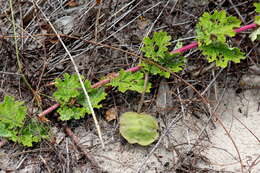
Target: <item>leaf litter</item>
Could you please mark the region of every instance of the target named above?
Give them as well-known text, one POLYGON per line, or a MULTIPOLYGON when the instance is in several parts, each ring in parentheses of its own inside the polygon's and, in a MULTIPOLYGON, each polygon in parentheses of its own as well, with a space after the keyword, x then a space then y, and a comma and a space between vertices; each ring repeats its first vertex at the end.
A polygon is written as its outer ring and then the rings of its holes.
MULTIPOLYGON (((188 124, 179 121, 174 128, 171 128, 160 144, 144 148, 123 143, 118 131, 118 120, 109 122, 102 118, 105 113, 111 107, 112 103, 116 103, 120 114, 126 110, 133 110, 138 102, 138 95, 133 93, 121 94, 115 93, 108 89, 111 93, 108 101, 104 104, 104 108, 98 112, 101 125, 105 132, 106 150, 101 150, 97 135, 94 130, 93 121, 87 117, 78 121, 70 121, 68 125, 80 139, 79 145, 86 151, 90 152, 102 169, 108 172, 135 172, 137 165, 142 164, 145 156, 157 146, 149 160, 144 166, 143 172, 153 173, 157 171, 166 172, 197 172, 201 171, 208 172, 216 172, 222 169, 238 172, 236 163, 233 169, 227 166, 217 167, 214 161, 221 165, 225 159, 215 160, 217 154, 221 153, 220 150, 207 150, 207 146, 212 144, 203 141, 208 140, 207 135, 203 135, 200 145, 196 145, 192 150, 186 149, 191 147, 198 134, 193 130, 192 123, 188 124), (211 162, 204 158, 209 157, 211 162)), ((157 1, 142 1, 138 2, 130 1, 102 1, 101 7, 100 24, 97 28, 99 32, 98 41, 105 40, 108 44, 121 46, 125 49, 137 52, 144 36, 148 33, 148 28, 156 31, 159 27, 169 32, 173 40, 184 38, 184 44, 190 41, 185 39, 194 36, 194 26, 197 18, 205 11, 213 11, 218 8, 229 9, 229 13, 237 15, 228 2, 220 1, 202 1, 171 1, 157 23, 153 23, 159 15, 165 2, 157 1), (142 15, 147 22, 136 26, 130 23, 138 14, 142 15), (162 3, 157 6, 152 6, 157 2, 162 3), (113 24, 112 29, 107 28, 113 24)), ((2 171, 23 171, 40 172, 40 167, 42 172, 67 172, 90 172, 95 169, 89 163, 75 148, 70 138, 66 137, 62 134, 56 145, 45 141, 29 150, 9 142, 0 148, 0 163, 2 171), (19 153, 26 149, 26 153, 19 153), (8 157, 16 154, 16 157, 8 157)), ((19 38, 23 45, 21 49, 22 62, 25 66, 25 74, 29 76, 30 82, 34 84, 33 87, 37 87, 35 83, 46 84, 61 76, 63 72, 74 73, 73 69, 58 41, 48 42, 51 37, 43 36, 36 39, 42 39, 40 44, 36 43, 35 37, 19 38)), ((108 74, 132 65, 136 59, 119 52, 88 44, 75 39, 63 38, 80 67, 81 74, 91 81, 99 79, 108 74)), ((66 18, 65 28, 60 31, 74 34, 86 39, 93 39, 94 35, 96 16, 95 2, 85 1, 68 1, 64 3, 60 1, 41 1, 38 5, 42 8, 53 23, 66 16, 71 16, 74 20, 72 27, 66 18), (74 7, 73 2, 77 2, 74 7)), ((171 94, 175 92, 175 87, 179 87, 184 109, 190 122, 200 121, 199 129, 204 129, 203 119, 208 116, 202 104, 195 102, 186 93, 185 86, 173 82, 171 90, 167 83, 174 79, 168 79, 165 86, 159 78, 157 79, 152 79, 152 83, 160 83, 157 95, 146 95, 145 111, 156 115, 150 108, 151 104, 166 108, 174 106, 180 110, 180 102, 171 94), (194 112, 201 112, 198 116, 193 115, 194 112)), ((29 103, 33 97, 20 80, 16 67, 15 52, 11 39, 1 40, 0 48, 2 62, 0 66, 0 98, 3 99, 4 93, 11 94, 29 103)), ((238 101, 245 93, 247 99, 254 96, 252 101, 242 100, 241 108, 242 114, 238 116, 254 133, 258 134, 259 127, 254 126, 256 111, 257 90, 246 90, 236 97, 231 94, 238 101), (248 115, 247 119, 241 115, 248 115)), ((36 34, 53 33, 49 31, 42 31, 40 25, 44 22, 34 6, 28 1, 20 4, 22 8, 14 7, 17 16, 17 20, 31 8, 37 13, 31 12, 25 23, 29 33, 36 34)), ((180 74, 184 79, 188 80, 198 89, 205 87, 210 83, 212 77, 210 71, 194 78, 187 77, 191 71, 187 71, 187 74, 180 74)), ((3 35, 12 35, 11 24, 7 18, 9 13, 8 2, 6 1, 0 11, 1 22, 0 27, 3 35)), ((248 65, 244 62, 234 67, 238 71, 229 71, 228 76, 230 80, 229 86, 238 85, 238 79, 233 76, 245 75, 240 71, 245 70, 243 64, 248 65)), ((195 52, 190 55, 189 63, 198 69, 202 68, 201 57, 195 52)), ((243 147, 243 152, 247 150, 247 155, 241 155, 245 158, 251 157, 256 160, 258 153, 254 152, 253 147, 239 143, 239 148, 243 147), (249 152, 248 148, 252 148, 249 152)), ((234 8, 242 12, 246 9, 253 8, 252 1, 245 1, 239 0, 234 8)), ((61 124, 55 113, 48 116, 52 126, 59 128, 58 132, 53 132, 55 135, 62 131, 61 124)), ((220 141, 224 144, 230 139, 223 138, 223 132, 217 133, 214 138, 214 129, 209 134, 213 142, 220 141)), ((159 132, 164 131, 162 124, 175 117, 175 114, 169 114, 159 122, 159 132)), ((47 96, 51 96, 54 89, 50 87, 41 87, 40 91, 47 96)), ((245 39, 241 41, 241 46, 246 50, 254 49, 252 45, 245 39)), ((42 97, 44 108, 52 105, 53 101, 49 98, 42 97)), ((252 51, 250 55, 250 61, 257 63, 257 52, 252 51)), ((234 106, 234 113, 236 106, 232 104, 232 100, 226 101, 224 110, 234 106)), ((224 76, 217 79, 217 85, 221 86, 226 82, 224 76)), ((250 160, 247 169, 259 170, 250 160)), ((243 130, 245 140, 250 136, 247 130, 243 130)), ((244 13, 246 19, 250 21, 251 13, 244 13)), ((247 141, 253 146, 257 146, 254 139, 247 141)), ((234 148, 228 145, 227 151, 232 152, 234 148)), ((218 91, 209 90, 208 96, 218 91)), ((239 127, 229 125, 231 130, 239 127)), ((20 27, 17 33, 23 33, 20 27)), ((225 118, 233 114, 228 112, 225 118)), ((224 149, 224 145, 215 145, 224 149)), ((232 159, 227 163, 234 163, 232 159)), ((152 93, 155 88, 151 87, 152 93)), ((243 139, 237 138, 243 142, 243 139)))

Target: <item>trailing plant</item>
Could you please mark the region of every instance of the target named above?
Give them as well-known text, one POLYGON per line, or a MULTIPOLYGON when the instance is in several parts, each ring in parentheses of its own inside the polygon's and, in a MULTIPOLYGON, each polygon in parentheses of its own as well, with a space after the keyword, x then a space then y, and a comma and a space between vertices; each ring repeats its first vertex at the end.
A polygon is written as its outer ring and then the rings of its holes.
MULTIPOLYGON (((209 62, 215 62, 217 66, 224 68, 227 66, 230 61, 237 63, 245 57, 244 53, 240 51, 240 49, 233 47, 228 43, 228 37, 234 37, 236 33, 248 29, 255 27, 255 24, 249 27, 244 27, 237 29, 240 25, 241 22, 235 17, 226 15, 228 14, 224 11, 214 11, 214 14, 204 13, 200 18, 196 28, 197 42, 179 49, 171 53, 168 48, 171 44, 171 37, 168 33, 163 31, 155 32, 151 38, 145 37, 143 41, 144 45, 141 50, 144 52, 144 56, 154 63, 147 63, 147 61, 142 60, 139 67, 142 67, 142 71, 134 73, 129 71, 120 70, 118 74, 113 77, 106 80, 102 83, 107 83, 110 81, 109 85, 118 88, 120 92, 125 92, 128 90, 136 91, 140 93, 149 92, 151 85, 150 83, 147 84, 147 88, 144 92, 144 72, 155 75, 159 75, 166 78, 170 77, 170 71, 174 72, 178 72, 182 70, 187 61, 185 57, 181 56, 176 51, 180 53, 184 51, 198 46, 209 62)), ((76 75, 71 75, 65 74, 63 79, 56 79, 56 84, 57 90, 54 94, 54 97, 61 105, 58 111, 61 115, 60 120, 80 119, 90 112, 87 102, 80 88, 80 84, 76 75)), ((157 137, 157 123, 155 119, 145 114, 138 114, 133 112, 129 112, 122 115, 120 119, 120 132, 129 143, 137 143, 141 145, 148 145, 154 141, 157 137)), ((103 88, 92 88, 89 81, 85 79, 85 84, 94 108, 101 108, 100 102, 107 96, 103 88)), ((258 29, 251 38, 256 38, 260 31, 258 29)), ((259 14, 259 3, 255 3, 256 11, 259 14)), ((259 25, 259 16, 256 16, 256 17, 254 22, 259 25)))
POLYGON ((21 144, 25 146, 31 147, 32 146, 34 142, 39 142, 43 139, 45 139, 49 138, 48 132, 48 128, 46 126, 39 122, 35 119, 31 118, 28 120, 26 120, 26 115, 27 109, 24 105, 24 102, 19 101, 15 101, 13 97, 9 96, 5 96, 4 101, 0 103, 0 136, 21 144))

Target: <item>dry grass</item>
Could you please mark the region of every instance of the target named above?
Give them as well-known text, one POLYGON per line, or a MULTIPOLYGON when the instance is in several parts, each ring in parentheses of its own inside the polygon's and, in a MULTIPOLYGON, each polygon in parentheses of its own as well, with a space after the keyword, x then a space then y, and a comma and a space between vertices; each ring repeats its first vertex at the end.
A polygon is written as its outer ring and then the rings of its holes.
MULTIPOLYGON (((6 93, 28 103, 30 115, 34 115, 51 106, 55 103, 51 96, 55 88, 49 84, 66 72, 75 74, 75 66, 79 72, 94 83, 108 74, 138 65, 139 59, 123 52, 109 47, 116 47, 140 55, 140 50, 143 38, 155 31, 162 30, 169 32, 173 39, 172 49, 177 42, 190 43, 195 36, 194 28, 199 17, 205 11, 212 11, 216 9, 225 9, 228 13, 236 16, 242 20, 244 25, 253 22, 253 0, 245 1, 219 0, 221 1, 191 0, 187 1, 173 0, 129 0, 121 1, 115 0, 103 1, 97 6, 96 1, 70 0, 49 1, 45 0, 29 1, 19 1, 13 0, 13 11, 16 28, 18 52, 15 47, 11 10, 7 1, 0 2, 0 96, 1 100, 6 93), (16 51, 20 61, 21 67, 17 65, 16 51), (58 38, 56 33, 68 36, 58 38), (28 85, 22 79, 23 75, 27 79, 28 85), (88 40, 99 44, 91 44, 88 40), (71 59, 76 62, 71 64, 71 59), (1 36, 9 36, 5 38, 1 36)), ((48 115, 55 139, 51 141, 44 141, 30 149, 8 142, 0 148, 0 171, 37 172, 109 172, 124 170, 130 172, 174 172, 178 173, 191 172, 219 172, 212 169, 204 168, 201 164, 207 165, 211 164, 203 153, 210 141, 207 130, 216 126, 215 118, 216 111, 225 91, 217 88, 237 87, 239 78, 247 71, 249 64, 259 64, 257 48, 243 33, 231 39, 234 45, 239 46, 244 52, 248 52, 248 59, 240 64, 235 64, 224 70, 209 68, 203 57, 195 50, 185 53, 189 60, 184 72, 179 74, 180 80, 173 76, 167 81, 170 87, 170 92, 174 106, 170 112, 164 113, 155 107, 156 95, 161 79, 156 77, 150 77, 153 84, 152 92, 143 96, 143 111, 151 113, 157 117, 160 123, 160 139, 147 148, 126 144, 118 132, 118 121, 106 122, 103 116, 106 110, 112 107, 117 107, 120 113, 130 110, 137 110, 140 95, 133 92, 123 94, 108 88, 109 97, 103 102, 103 108, 96 112, 103 135, 105 149, 100 149, 103 143, 99 141, 92 117, 87 117, 79 121, 70 121, 66 123, 59 121, 56 112, 48 115), (188 133, 181 137, 174 136, 174 131, 181 128, 188 133)), ((238 157, 240 152, 238 149, 236 157, 238 157)), ((241 165, 244 160, 240 159, 241 165)))

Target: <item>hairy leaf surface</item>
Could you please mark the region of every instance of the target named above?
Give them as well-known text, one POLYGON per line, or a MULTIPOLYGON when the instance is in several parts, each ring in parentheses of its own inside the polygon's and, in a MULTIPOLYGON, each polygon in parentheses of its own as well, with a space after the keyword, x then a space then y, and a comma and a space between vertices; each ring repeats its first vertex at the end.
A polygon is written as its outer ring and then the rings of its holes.
POLYGON ((203 52, 201 53, 206 56, 209 62, 216 62, 216 66, 219 66, 223 68, 227 67, 229 61, 232 61, 236 63, 239 63, 241 59, 245 59, 244 53, 239 50, 241 49, 235 48, 231 48, 226 45, 227 44, 219 43, 218 43, 211 44, 206 46, 202 46, 201 48, 203 52))
POLYGON ((224 11, 215 11, 212 15, 206 12, 200 17, 199 21, 196 26, 197 42, 198 40, 199 45, 208 45, 216 41, 218 42, 225 43, 226 41, 226 36, 230 36, 231 37, 235 36, 235 34, 234 29, 240 26, 241 21, 239 20, 235 17, 231 16, 227 16, 226 12, 224 11))
MULTIPOLYGON (((112 79, 110 83, 110 85, 115 86, 113 87, 118 87, 119 91, 124 92, 125 92, 128 90, 136 91, 140 93, 142 93, 144 90, 144 74, 141 72, 134 72, 136 73, 131 72, 127 72, 123 70, 120 70, 119 75, 118 77, 112 79)), ((147 86, 146 92, 149 92, 151 87, 151 83, 148 83, 147 86)))

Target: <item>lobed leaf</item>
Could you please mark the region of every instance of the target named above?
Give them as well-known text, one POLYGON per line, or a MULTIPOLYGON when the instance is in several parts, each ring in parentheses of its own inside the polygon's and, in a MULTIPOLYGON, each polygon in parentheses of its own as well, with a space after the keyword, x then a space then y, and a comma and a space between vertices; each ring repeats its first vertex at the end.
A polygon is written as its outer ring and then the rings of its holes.
MULTIPOLYGON (((176 53, 177 54, 170 54, 169 52, 167 53, 166 53, 164 58, 160 58, 158 64, 164 67, 170 71, 174 72, 178 72, 182 70, 183 69, 182 66, 184 66, 186 62, 186 58, 176 53)), ((151 64, 148 64, 143 61, 141 62, 141 66, 143 66, 143 69, 153 74, 153 75, 157 75, 157 74, 166 78, 169 78, 170 76, 170 72, 166 71, 165 71, 161 69, 155 65, 151 64)))
MULTIPOLYGON (((90 114, 91 112, 86 98, 83 91, 84 90, 80 90, 81 86, 77 76, 78 75, 74 75, 64 74, 64 80, 58 79, 56 79, 56 82, 57 90, 54 94, 54 98, 61 103, 61 105, 58 110, 57 110, 60 115, 60 119, 63 121, 73 119, 78 119, 83 118, 86 114, 90 114), (75 103, 70 103, 74 99, 75 103)), ((90 98, 91 103, 93 108, 99 108, 103 106, 99 104, 101 102, 100 101, 104 100, 107 94, 103 91, 105 90, 101 88, 91 88, 91 84, 89 80, 85 80, 84 84, 90 98)))
POLYGON ((9 96, 5 96, 3 101, 0 105, 0 136, 21 144, 25 146, 31 147, 33 144, 33 142, 40 142, 41 140, 49 137, 47 134, 47 130, 44 125, 33 119, 30 120, 28 124, 25 124, 26 112, 27 111, 25 106, 23 105, 24 103, 19 101, 15 101, 13 97, 9 96))
POLYGON ((230 36, 231 37, 235 36, 234 28, 239 27, 241 22, 240 20, 235 17, 231 16, 227 16, 226 12, 224 11, 213 11, 215 12, 211 15, 207 12, 203 14, 196 26, 197 41, 198 41, 199 45, 208 45, 216 41, 221 43, 225 43, 226 41, 226 36, 230 36))
POLYGON ((13 97, 9 96, 5 96, 4 99, 5 100, 1 103, 0 104, 0 124, 5 124, 1 127, 3 128, 5 126, 5 128, 10 129, 12 129, 18 127, 22 127, 26 116, 26 107, 22 105, 25 103, 19 101, 15 101, 13 97))
POLYGON ((70 101, 71 99, 76 97, 80 95, 79 88, 80 90, 81 86, 77 75, 76 74, 72 75, 66 73, 64 74, 64 78, 63 80, 59 78, 55 79, 55 85, 57 88, 53 95, 56 100, 61 104, 64 104, 70 101))
POLYGON ((254 3, 255 9, 256 7, 255 11, 258 13, 260 13, 260 3, 254 3))
POLYGON ((199 48, 203 51, 202 54, 206 56, 209 62, 216 62, 216 66, 219 66, 223 68, 227 67, 229 61, 232 61, 236 63, 239 63, 241 59, 245 59, 244 53, 239 50, 241 49, 235 48, 231 48, 227 46, 229 45, 222 43, 218 42, 216 43, 212 43, 206 46, 203 46, 199 48))
MULTIPOLYGON (((118 87, 119 91, 124 92, 125 92, 128 90, 136 91, 140 93, 142 93, 144 90, 144 74, 141 72, 134 72, 136 73, 131 72, 127 72, 123 70, 120 70, 119 72, 119 76, 115 78, 112 79, 109 85, 111 85, 115 87, 118 87)), ((147 86, 147 88, 145 92, 150 92, 151 84, 152 83, 148 83, 147 86)))
MULTIPOLYGON (((91 88, 91 84, 90 81, 86 80, 85 82, 85 86, 88 92, 88 94, 90 98, 91 103, 93 108, 100 108, 103 106, 99 104, 101 103, 100 102, 105 99, 107 95, 104 90, 103 88, 91 88)), ((77 97, 78 103, 84 106, 86 113, 90 114, 91 112, 89 105, 85 96, 83 92, 81 92, 81 94, 77 97)))
POLYGON ((74 107, 76 106, 70 107, 66 105, 64 105, 60 107, 57 111, 60 115, 60 119, 63 121, 74 119, 79 119, 84 117, 86 113, 88 113, 86 109, 87 108, 81 107, 74 107))
POLYGON ((31 119, 28 124, 27 124, 20 130, 18 136, 12 141, 16 141, 21 144, 28 147, 32 147, 33 145, 33 143, 37 143, 44 139, 48 139, 49 138, 48 129, 45 125, 39 122, 35 119, 31 119))
POLYGON ((166 53, 168 52, 168 50, 167 46, 171 45, 170 44, 171 36, 168 35, 167 32, 159 31, 161 32, 155 32, 152 38, 146 37, 145 37, 143 41, 144 45, 145 46, 141 49, 145 54, 145 56, 154 60, 154 61, 158 61, 158 58, 164 58, 166 53))

